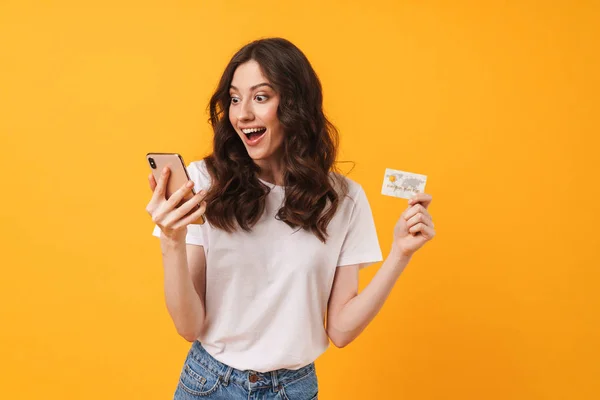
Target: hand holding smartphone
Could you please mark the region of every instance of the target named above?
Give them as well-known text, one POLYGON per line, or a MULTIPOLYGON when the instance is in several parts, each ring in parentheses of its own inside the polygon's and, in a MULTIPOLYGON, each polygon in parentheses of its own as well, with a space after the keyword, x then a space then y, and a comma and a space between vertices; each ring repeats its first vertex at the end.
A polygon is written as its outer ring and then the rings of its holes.
POLYGON ((149 177, 150 185, 153 195, 146 209, 154 221, 161 229, 165 235, 170 236, 184 235, 186 228, 189 223, 204 224, 205 220, 203 215, 206 209, 206 204, 203 200, 205 195, 195 193, 193 185, 189 185, 190 179, 182 157, 176 153, 147 153, 146 158, 152 172, 149 177))

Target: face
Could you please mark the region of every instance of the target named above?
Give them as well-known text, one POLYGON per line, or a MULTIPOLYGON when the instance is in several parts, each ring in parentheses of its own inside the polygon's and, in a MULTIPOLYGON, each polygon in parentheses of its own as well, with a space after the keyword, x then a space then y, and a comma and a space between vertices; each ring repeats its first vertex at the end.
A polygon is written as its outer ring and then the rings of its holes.
POLYGON ((280 98, 269 82, 264 76, 258 63, 252 59, 236 68, 230 88, 230 97, 229 120, 243 142, 251 158, 259 164, 277 159, 281 151, 284 134, 283 129, 277 116, 277 111, 280 98))

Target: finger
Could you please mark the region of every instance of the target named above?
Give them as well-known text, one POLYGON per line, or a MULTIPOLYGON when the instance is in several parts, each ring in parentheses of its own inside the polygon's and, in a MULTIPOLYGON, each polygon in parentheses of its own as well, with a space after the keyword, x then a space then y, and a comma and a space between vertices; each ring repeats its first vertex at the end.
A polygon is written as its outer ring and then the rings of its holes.
POLYGON ((167 201, 163 201, 159 203, 158 208, 155 212, 156 217, 161 219, 163 221, 163 225, 168 226, 175 223, 185 215, 187 211, 182 213, 180 209, 184 205, 180 205, 181 201, 186 194, 193 188, 193 181, 188 181, 172 194, 167 201))
POLYGON ((152 191, 154 191, 157 185, 157 184, 154 177, 152 173, 151 172, 148 178, 150 187, 152 191))
POLYGON ((428 226, 433 227, 433 223, 430 217, 422 213, 418 213, 409 219, 408 219, 406 223, 409 228, 419 223, 423 223, 428 226))
POLYGON ((417 224, 413 226, 408 229, 409 233, 415 234, 416 233, 420 232, 425 226, 425 224, 421 223, 417 223, 417 224))
POLYGON ((429 212, 419 203, 412 206, 410 206, 403 212, 402 216, 407 220, 411 218, 417 214, 420 213, 424 214, 427 217, 431 219, 431 216, 429 212))
POLYGON ((415 235, 420 233, 423 237, 429 240, 433 238, 435 236, 435 232, 434 229, 422 223, 418 223, 409 229, 409 233, 415 235))
POLYGON ((189 201, 193 201, 192 200, 197 203, 199 203, 205 199, 207 195, 207 193, 205 190, 201 190, 189 201))
POLYGON ((418 193, 412 197, 408 202, 409 205, 413 205, 418 203, 422 204, 424 208, 428 208, 432 200, 432 196, 426 193, 418 193))
POLYGON ((408 220, 420 212, 430 219, 432 219, 431 215, 429 213, 424 206, 423 206, 419 203, 407 208, 402 215, 405 220, 408 220))
MULTIPOLYGON (((196 221, 201 219, 206 210, 206 205, 207 205, 205 201, 202 201, 199 208, 198 209, 175 224, 174 225, 174 229, 178 229, 184 226, 186 226, 196 221)), ((201 220, 204 221, 204 219, 201 220)))
POLYGON ((201 191, 188 200, 177 208, 180 213, 180 218, 186 215, 190 212, 196 207, 201 206, 201 204, 206 195, 206 191, 202 190, 201 191))
POLYGON ((164 199, 165 197, 166 186, 169 178, 170 169, 169 171, 168 165, 162 169, 161 176, 160 176, 155 189, 153 198, 156 199, 160 198, 164 199))
POLYGON ((186 195, 191 191, 194 185, 193 181, 188 181, 183 185, 176 191, 171 196, 167 201, 169 208, 176 208, 174 207, 180 208, 178 206, 186 195))

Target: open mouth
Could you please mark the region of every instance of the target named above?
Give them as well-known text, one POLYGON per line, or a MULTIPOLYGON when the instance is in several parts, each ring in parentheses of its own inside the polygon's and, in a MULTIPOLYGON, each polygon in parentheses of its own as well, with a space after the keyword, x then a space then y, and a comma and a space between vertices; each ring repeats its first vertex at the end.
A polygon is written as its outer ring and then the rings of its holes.
POLYGON ((255 141, 262 136, 266 132, 266 128, 252 128, 248 129, 242 129, 242 131, 251 142, 255 141))

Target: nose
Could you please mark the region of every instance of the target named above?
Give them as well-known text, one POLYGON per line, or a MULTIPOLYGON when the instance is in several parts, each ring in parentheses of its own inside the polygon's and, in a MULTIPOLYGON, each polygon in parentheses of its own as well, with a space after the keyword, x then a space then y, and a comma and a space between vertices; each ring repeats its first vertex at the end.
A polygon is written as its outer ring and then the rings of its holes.
POLYGON ((252 110, 251 101, 249 101, 243 100, 240 105, 239 109, 238 118, 239 121, 249 121, 253 119, 253 114, 252 110))

